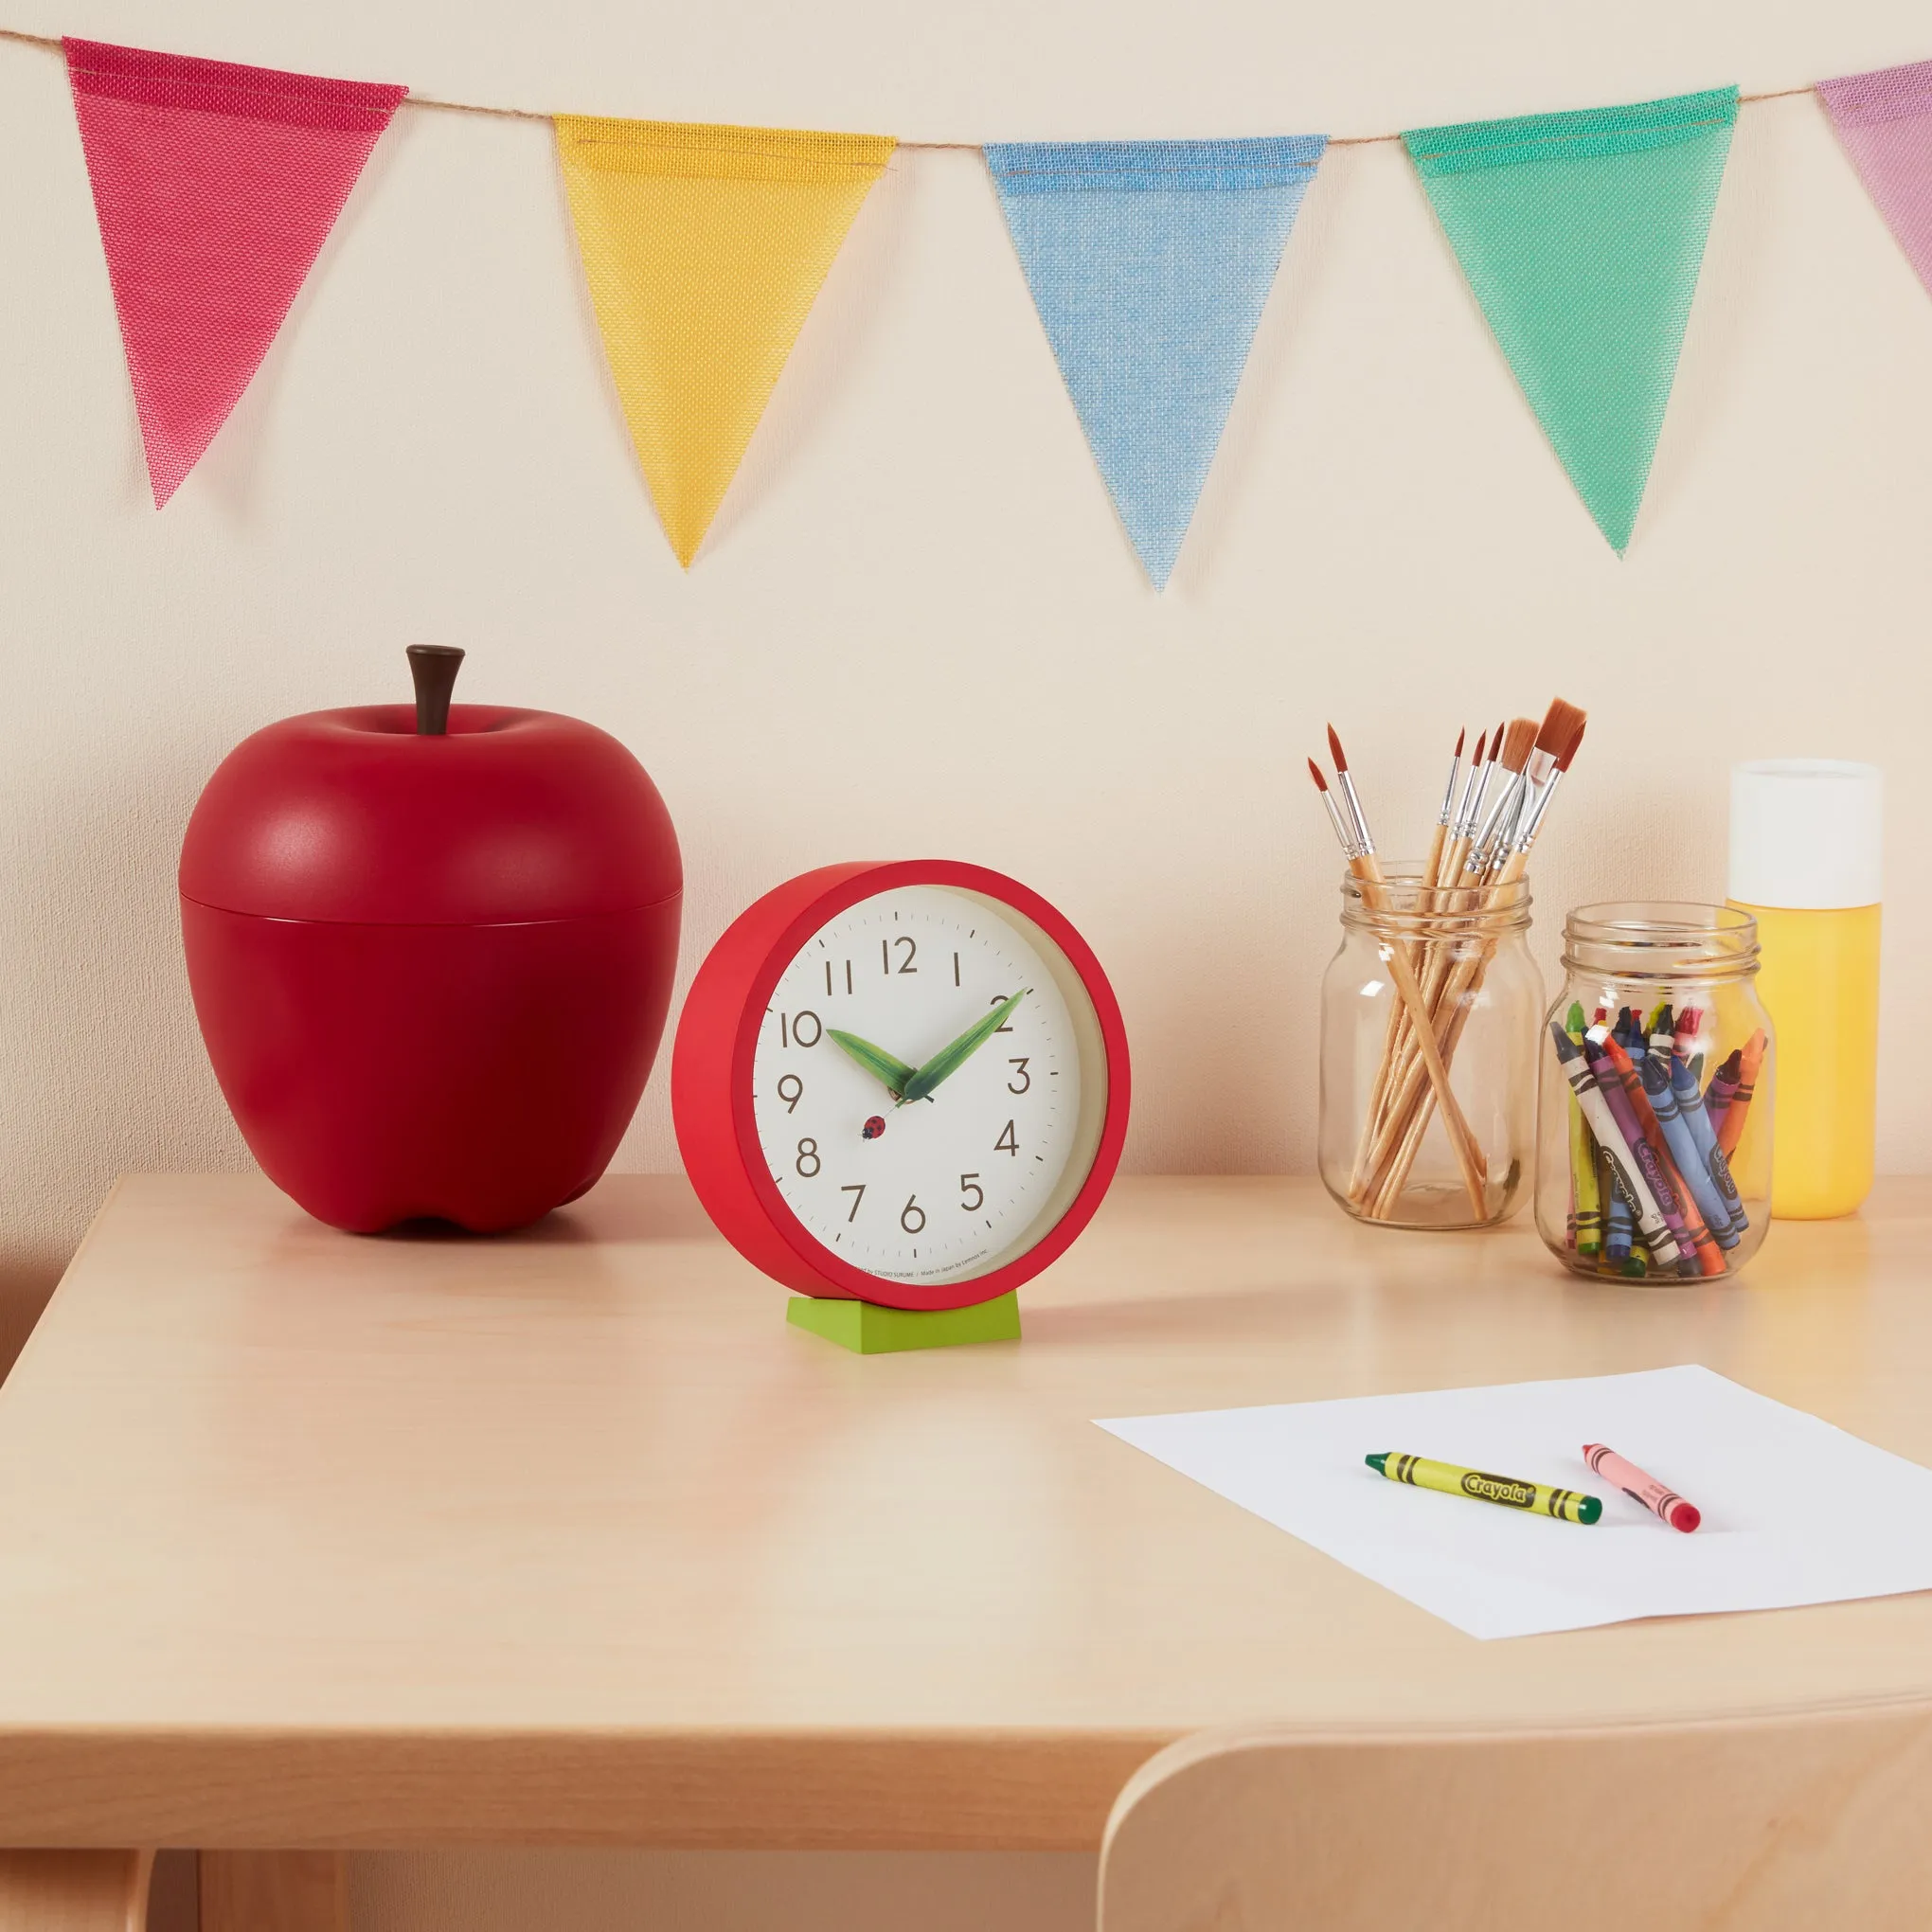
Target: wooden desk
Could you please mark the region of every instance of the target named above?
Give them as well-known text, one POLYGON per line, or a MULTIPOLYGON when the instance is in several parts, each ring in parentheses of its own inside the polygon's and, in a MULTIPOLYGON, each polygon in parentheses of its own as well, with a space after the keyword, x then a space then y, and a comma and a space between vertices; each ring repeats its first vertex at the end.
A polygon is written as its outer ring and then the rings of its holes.
POLYGON ((1361 1231, 1303 1180, 1128 1180, 1074 1252, 1026 1294, 1024 1343, 861 1359, 785 1326, 782 1297, 716 1239, 680 1179, 618 1177, 528 1235, 495 1241, 346 1238, 312 1223, 259 1178, 141 1176, 120 1184, 0 1396, 0 1842, 45 1847, 366 1847, 482 1842, 825 1848, 1093 1848, 1120 1783, 1158 1745, 1201 1726, 1269 1718, 1326 1728, 1709 1714, 1932 1695, 1932 1595, 1479 1644, 1092 1427, 1097 1416, 1608 1371, 1698 1360, 1914 1458, 1932 1463, 1932 1183, 1887 1183, 1863 1220, 1780 1225, 1740 1285, 1657 1288, 1574 1283, 1549 1263, 1526 1223, 1489 1236, 1361 1231))

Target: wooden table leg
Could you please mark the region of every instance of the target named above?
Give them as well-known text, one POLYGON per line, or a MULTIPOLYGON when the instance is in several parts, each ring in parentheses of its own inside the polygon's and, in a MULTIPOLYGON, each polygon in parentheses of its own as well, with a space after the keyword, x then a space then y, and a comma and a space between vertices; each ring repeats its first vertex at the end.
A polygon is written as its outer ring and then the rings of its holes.
MULTIPOLYGON (((203 1852, 200 1855, 201 1932, 348 1932, 344 1863, 340 1853, 325 1852, 203 1852)), ((0 1932, 11 1932, 1 1921, 0 1932)))
POLYGON ((0 1850, 0 1932, 145 1932, 152 1852, 0 1850))

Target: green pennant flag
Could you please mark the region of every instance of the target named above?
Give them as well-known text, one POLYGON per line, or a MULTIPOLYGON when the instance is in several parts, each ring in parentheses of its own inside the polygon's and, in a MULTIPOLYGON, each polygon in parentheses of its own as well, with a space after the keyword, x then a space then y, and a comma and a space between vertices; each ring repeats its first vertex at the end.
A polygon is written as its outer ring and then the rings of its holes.
POLYGON ((1620 555, 1628 544, 1661 428, 1736 116, 1737 88, 1728 87, 1646 103, 1408 131, 1403 137, 1450 243, 1530 405, 1598 526, 1620 555))

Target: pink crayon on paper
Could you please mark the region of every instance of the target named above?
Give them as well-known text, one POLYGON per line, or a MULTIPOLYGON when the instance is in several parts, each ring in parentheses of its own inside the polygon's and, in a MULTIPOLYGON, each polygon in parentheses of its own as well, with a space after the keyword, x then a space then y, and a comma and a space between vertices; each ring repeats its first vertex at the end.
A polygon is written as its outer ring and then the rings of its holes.
POLYGON ((1693 1505, 1603 1444, 1585 1444, 1583 1451, 1584 1460, 1593 1473, 1624 1491, 1631 1497, 1683 1533, 1694 1532, 1701 1521, 1701 1513, 1693 1505))

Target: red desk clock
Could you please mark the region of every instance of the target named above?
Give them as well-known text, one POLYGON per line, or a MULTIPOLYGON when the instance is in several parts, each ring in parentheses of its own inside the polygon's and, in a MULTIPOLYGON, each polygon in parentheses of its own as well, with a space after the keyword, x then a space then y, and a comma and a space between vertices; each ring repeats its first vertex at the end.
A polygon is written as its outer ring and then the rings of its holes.
POLYGON ((656 787, 622 743, 588 724, 548 712, 449 703, 460 650, 411 646, 418 704, 327 710, 284 720, 245 739, 214 772, 188 822, 179 872, 184 938, 196 1012, 222 1089, 261 1169, 313 1216, 342 1228, 368 1233, 427 1216, 484 1233, 523 1225, 584 1191, 602 1174, 638 1102, 661 1038, 674 972, 683 884, 677 841, 656 787))
POLYGON ((799 1295, 789 1319, 863 1352, 1018 1335, 1016 1289, 1065 1250, 1094 1213, 1117 1169, 1130 1111, 1129 1050, 1118 1003, 1094 954, 1058 910, 1014 879, 950 860, 832 866, 796 877, 754 903, 723 936, 695 976, 672 1052, 672 1101, 679 1145, 694 1188, 720 1230, 747 1260, 799 1295))

